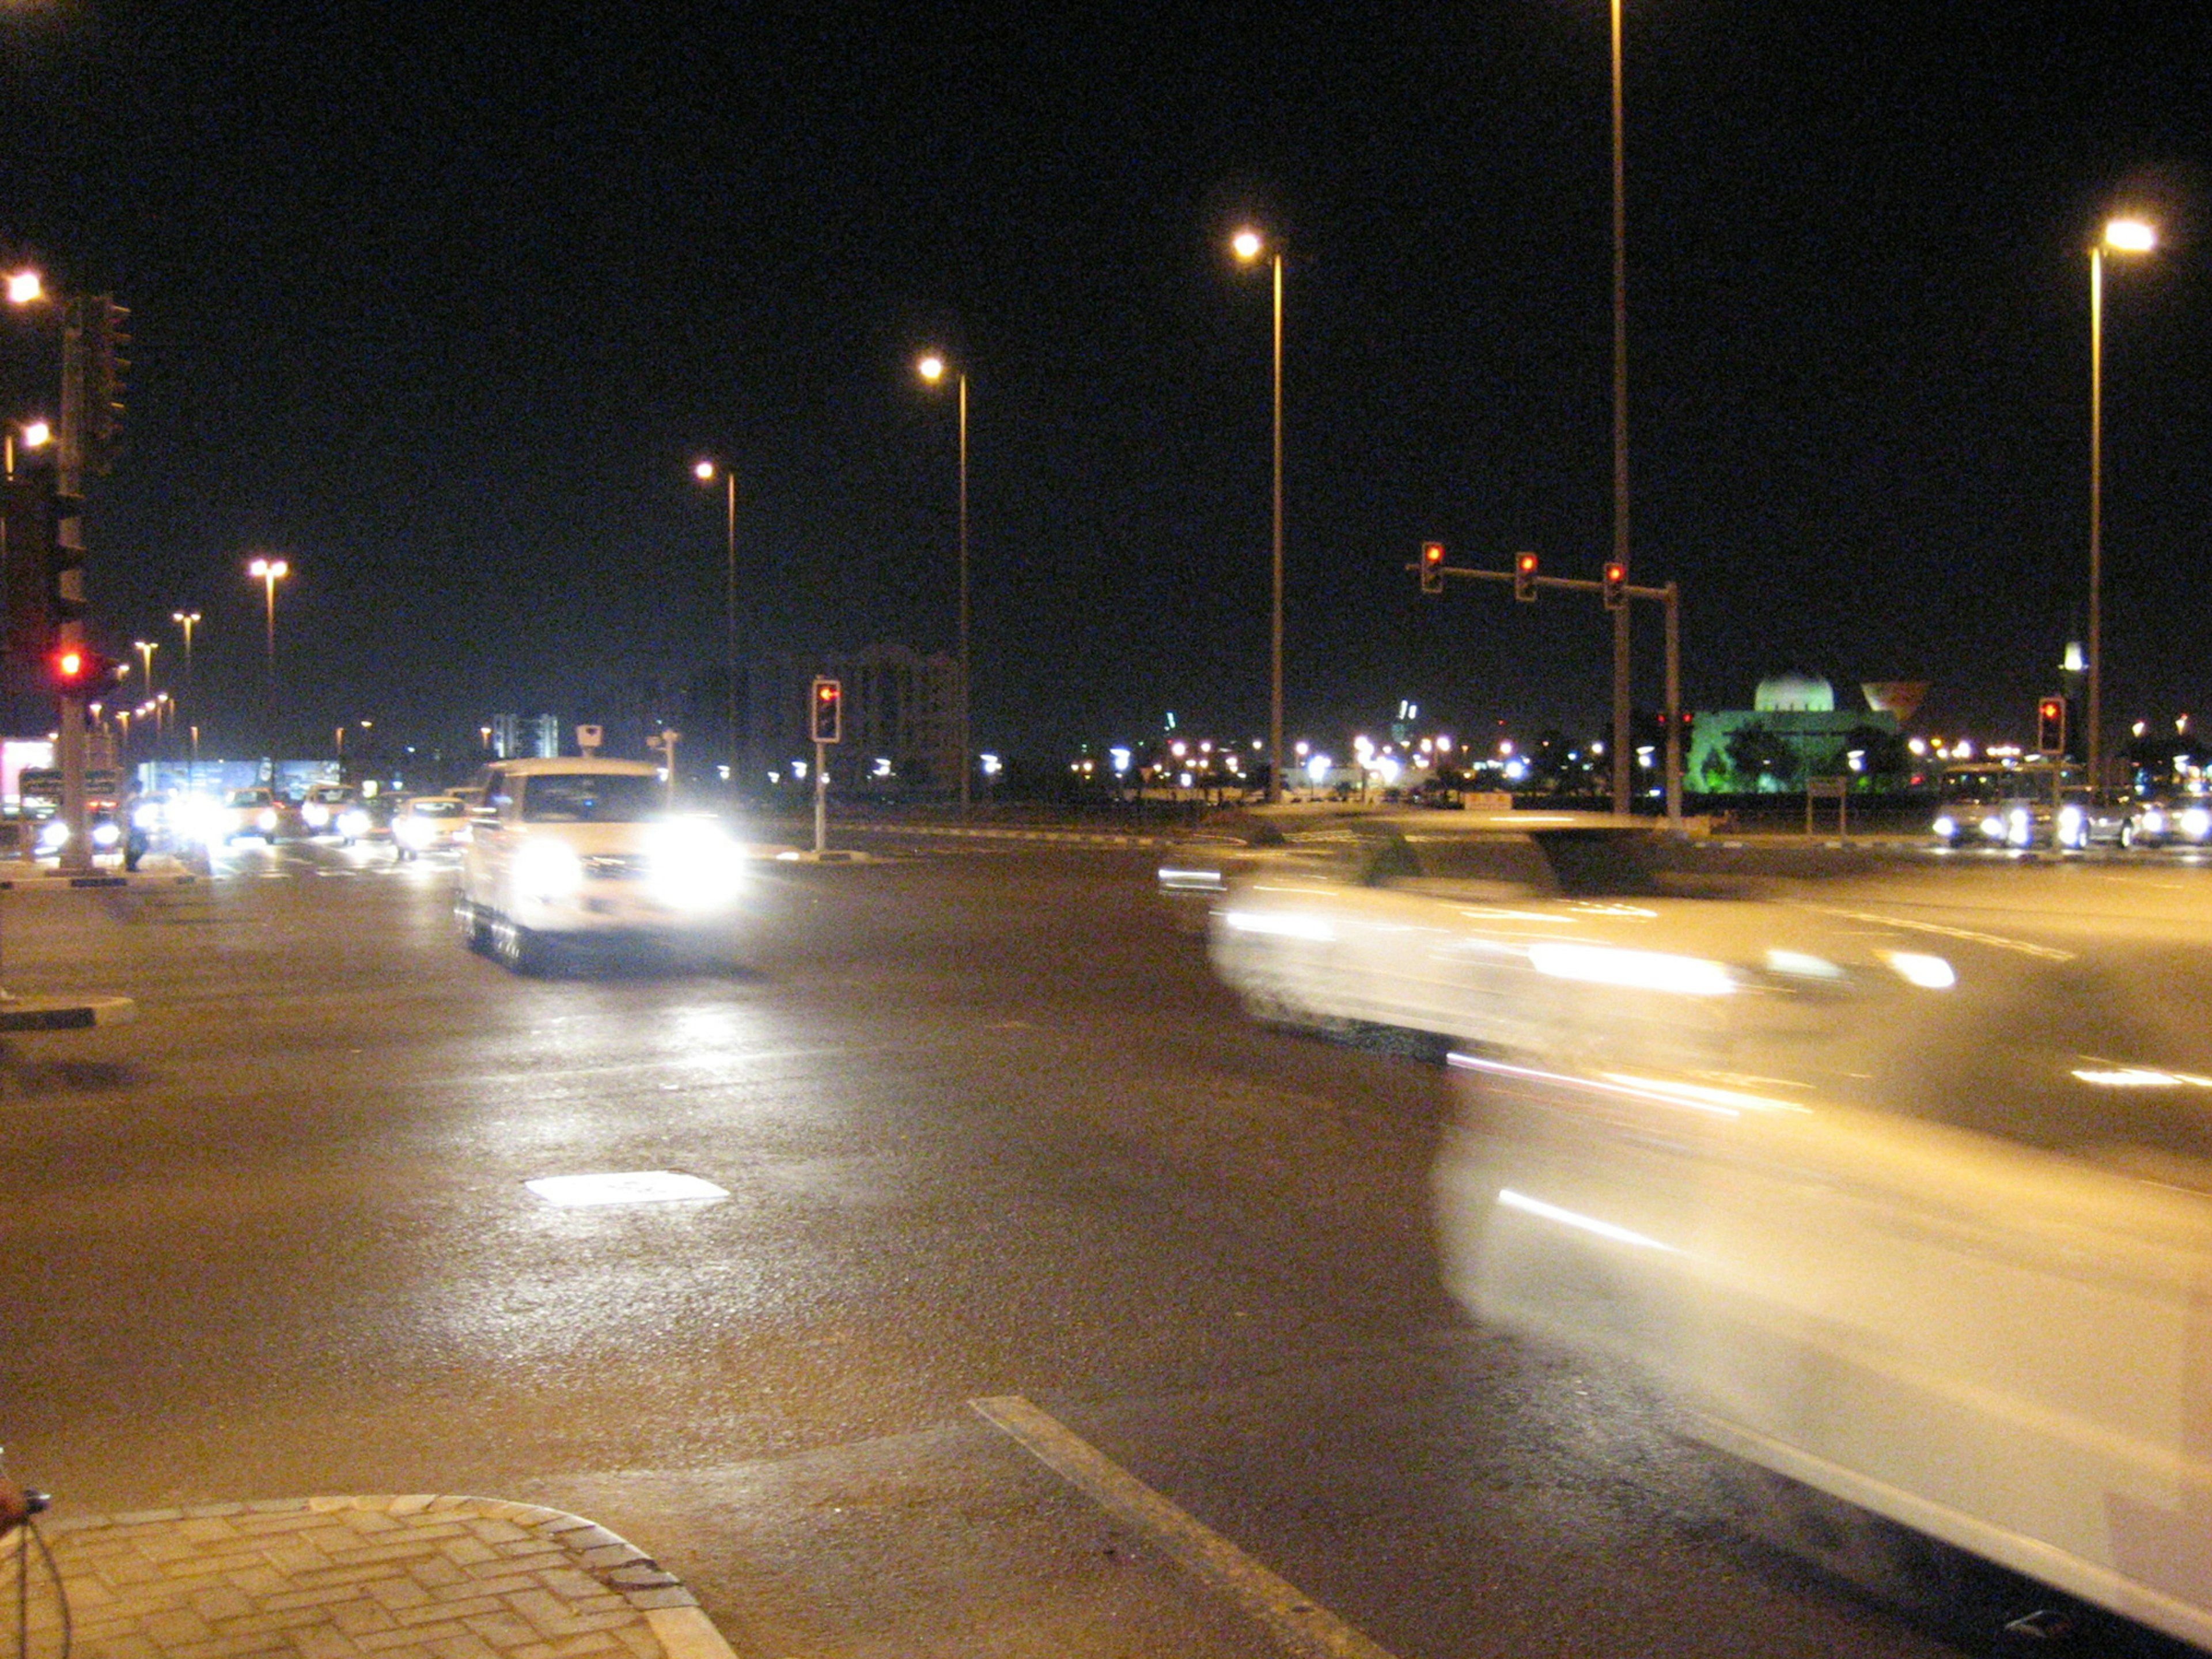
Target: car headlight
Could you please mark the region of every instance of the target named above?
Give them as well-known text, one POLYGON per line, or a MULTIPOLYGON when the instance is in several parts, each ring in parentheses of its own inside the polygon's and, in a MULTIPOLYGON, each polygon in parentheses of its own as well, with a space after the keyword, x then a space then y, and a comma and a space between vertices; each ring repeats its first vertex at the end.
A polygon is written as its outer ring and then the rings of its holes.
MULTIPOLYGON (((1933 834, 1941 838, 1948 839, 1955 837, 1959 830, 1959 826, 1955 818, 1948 812, 1936 817, 1931 827, 1933 834)), ((1162 881, 1165 883, 1167 872, 1162 871, 1162 881)))
POLYGON ((2161 836, 2167 833, 2167 823, 2165 812, 2158 808, 2153 807, 2146 810, 2142 815, 2141 823, 2142 832, 2154 836, 2161 836))
POLYGON ((2057 838, 2063 842, 2070 842, 2082 838, 2086 817, 2083 808, 2069 803, 2060 810, 2057 817, 2057 838))
POLYGON ((56 852, 67 842, 70 832, 66 823, 58 817, 46 821, 39 829, 36 845, 40 853, 56 852))
POLYGON ((368 814, 363 810, 356 807, 348 809, 338 816, 338 827, 342 834, 350 837, 356 837, 365 835, 369 828, 368 814))
POLYGON ((2212 836, 2212 809, 2202 806, 2191 806, 2183 810, 2179 816, 2179 829, 2182 836, 2193 842, 2202 842, 2212 836))
POLYGON ((263 807, 257 814, 254 821, 257 829, 265 835, 274 835, 278 824, 278 815, 275 807, 263 807))
POLYGON ((1993 812, 1982 819, 1979 827, 1980 832, 1986 840, 2002 842, 2007 837, 2008 829, 2006 818, 2001 813, 1993 812))
POLYGON ((94 847, 100 849, 112 849, 120 842, 122 836, 121 827, 110 819, 95 823, 91 828, 90 837, 94 847))
POLYGON ((2010 845, 2027 846, 2033 841, 2033 816, 2026 809, 2016 809, 2010 814, 2004 837, 2010 845))
POLYGON ((560 841, 545 839, 528 841, 518 852, 514 866, 515 884, 525 895, 540 899, 553 899, 573 896, 581 886, 583 870, 581 860, 573 848, 560 841))
POLYGON ((152 803, 142 803, 133 809, 132 822, 137 828, 149 833, 155 831, 161 827, 163 814, 161 805, 152 803))
POLYGON ((431 830, 424 820, 410 817, 402 817, 394 825, 394 836, 404 844, 411 848, 419 848, 428 844, 431 837, 431 830))
POLYGON ((329 823, 331 816, 328 807, 321 802, 309 802, 303 807, 301 815, 304 822, 310 827, 319 829, 325 827, 329 823))
POLYGON ((742 872, 742 856, 736 844, 715 824, 696 819, 678 819, 658 824, 647 846, 647 878, 652 897, 670 908, 694 911, 711 910, 726 905, 735 896, 742 872))

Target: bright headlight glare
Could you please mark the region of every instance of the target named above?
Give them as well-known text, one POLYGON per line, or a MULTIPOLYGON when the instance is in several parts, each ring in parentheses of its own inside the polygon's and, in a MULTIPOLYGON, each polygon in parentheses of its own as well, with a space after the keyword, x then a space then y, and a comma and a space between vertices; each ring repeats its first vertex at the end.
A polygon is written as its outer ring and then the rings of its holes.
POLYGON ((2212 834, 2212 810, 2197 805, 2183 809, 2179 817, 2179 832, 2189 840, 2202 842, 2212 834))
POLYGON ((709 909, 727 902, 736 890, 742 869, 738 848, 716 824, 694 819, 675 819, 656 825, 647 849, 648 880, 655 900, 677 908, 709 909))
POLYGON ((581 885, 583 871, 580 858, 566 843, 551 840, 537 840, 527 842, 517 854, 514 868, 515 881, 524 892, 538 898, 558 898, 574 894, 581 885))

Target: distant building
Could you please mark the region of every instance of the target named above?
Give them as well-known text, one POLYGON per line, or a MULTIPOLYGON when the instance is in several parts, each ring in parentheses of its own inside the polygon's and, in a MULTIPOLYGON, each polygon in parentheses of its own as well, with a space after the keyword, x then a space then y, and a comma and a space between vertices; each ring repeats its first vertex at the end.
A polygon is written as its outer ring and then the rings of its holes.
MULTIPOLYGON (((1875 707, 1876 696, 1868 696, 1868 708, 1838 709, 1832 684, 1816 676, 1785 672, 1759 683, 1751 709, 1699 712, 1693 717, 1683 784, 1689 793, 1714 793, 1803 789, 1808 777, 1848 776, 1853 772, 1850 752, 1869 737, 1896 738, 1902 724, 1892 708, 1875 707), (1745 757, 1764 757, 1766 766, 1741 764, 1745 757)), ((1890 683, 1875 682, 1869 687, 1878 693, 1890 683)))
POLYGON ((960 774, 957 698, 959 664, 947 653, 925 655, 902 645, 884 643, 851 652, 785 655, 752 678, 748 711, 750 750, 763 759, 767 770, 787 783, 795 776, 793 763, 813 764, 810 726, 811 683, 817 676, 838 679, 842 688, 842 739, 830 756, 831 778, 841 787, 871 787, 902 793, 957 793, 960 774))

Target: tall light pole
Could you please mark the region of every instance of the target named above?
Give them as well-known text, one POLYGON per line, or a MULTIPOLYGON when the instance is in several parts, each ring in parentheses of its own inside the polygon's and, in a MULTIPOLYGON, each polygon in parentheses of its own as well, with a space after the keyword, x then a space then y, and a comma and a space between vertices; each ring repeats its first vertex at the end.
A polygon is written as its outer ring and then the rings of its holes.
MULTIPOLYGON (((1622 0, 1610 0, 1613 327, 1613 560, 1625 572, 1629 567, 1630 534, 1629 502, 1625 162, 1625 108, 1623 86, 1622 0)), ((1630 676, 1630 607, 1624 605, 1613 610, 1614 656, 1613 692, 1613 810, 1623 815, 1630 810, 1632 750, 1630 676)))
MULTIPOLYGON (((725 484, 726 508, 725 633, 726 715, 729 734, 732 792, 735 794, 742 788, 742 741, 738 720, 735 532, 735 481, 733 470, 710 459, 701 459, 692 468, 694 477, 703 484, 712 484, 719 473, 725 484)), ((672 790, 673 758, 671 750, 672 790)))
POLYGON ((926 383, 937 386, 951 372, 957 381, 957 437, 958 585, 956 721, 959 749, 958 804, 963 815, 969 810, 971 757, 969 517, 968 466, 968 379, 964 369, 951 370, 941 353, 926 352, 917 362, 916 371, 926 383))
POLYGON ((2101 619, 2102 362, 2103 266, 2105 252, 2143 253, 2154 248, 2157 238, 2153 226, 2138 218, 2121 217, 2108 221, 2099 240, 2090 247, 2091 422, 2087 691, 2086 757, 2091 788, 2102 788, 2101 619))
POLYGON ((248 574, 261 580, 264 587, 266 657, 266 684, 269 714, 270 753, 275 754, 276 738, 275 734, 276 708, 274 597, 276 582, 289 574, 289 562, 283 559, 255 556, 247 566, 248 574))
POLYGON ((184 697, 190 697, 194 690, 192 669, 194 630, 201 619, 201 613, 196 611, 173 611, 171 619, 180 628, 184 651, 182 679, 183 693, 178 701, 180 709, 184 697))
POLYGON ((1231 249, 1239 259, 1249 264, 1266 256, 1272 269, 1273 309, 1272 389, 1272 585, 1270 659, 1269 781, 1267 799, 1271 804, 1281 802, 1284 750, 1284 550, 1283 314, 1284 266, 1280 249, 1271 249, 1257 229, 1240 229, 1231 239, 1231 249))

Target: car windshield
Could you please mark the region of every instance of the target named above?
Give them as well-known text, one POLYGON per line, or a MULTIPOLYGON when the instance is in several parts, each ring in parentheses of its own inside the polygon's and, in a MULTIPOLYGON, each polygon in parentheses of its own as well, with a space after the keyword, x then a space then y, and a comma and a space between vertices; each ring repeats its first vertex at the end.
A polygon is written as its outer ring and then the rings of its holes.
POLYGON ((465 807, 459 800, 422 800, 411 805, 410 811, 413 816, 422 817, 457 817, 462 815, 465 807))
POLYGON ((529 776, 524 787, 522 817, 530 822, 576 822, 634 823, 659 815, 663 804, 661 786, 651 774, 580 773, 529 776))

